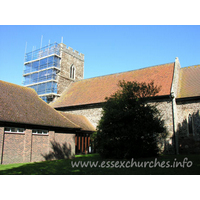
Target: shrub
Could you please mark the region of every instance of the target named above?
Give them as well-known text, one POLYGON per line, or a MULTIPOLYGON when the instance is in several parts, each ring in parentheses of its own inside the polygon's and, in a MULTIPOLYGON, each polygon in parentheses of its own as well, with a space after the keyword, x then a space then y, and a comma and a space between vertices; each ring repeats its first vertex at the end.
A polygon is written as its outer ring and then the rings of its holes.
POLYGON ((159 150, 158 145, 157 138, 164 138, 166 134, 162 134, 165 130, 164 125, 159 112, 155 105, 147 103, 149 99, 153 97, 160 91, 160 87, 154 86, 154 81, 148 84, 144 83, 119 81, 119 85, 121 89, 119 90, 109 98, 106 98, 106 101, 103 106, 103 115, 101 119, 97 128, 97 132, 95 141, 96 147, 101 156, 108 158, 130 158, 154 156, 158 154, 159 150))

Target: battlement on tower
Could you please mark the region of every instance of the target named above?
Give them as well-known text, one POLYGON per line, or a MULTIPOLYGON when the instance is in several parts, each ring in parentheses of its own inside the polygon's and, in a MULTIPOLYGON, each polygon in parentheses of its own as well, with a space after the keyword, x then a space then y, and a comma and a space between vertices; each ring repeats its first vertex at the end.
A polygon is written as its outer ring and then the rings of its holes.
POLYGON ((68 47, 63 43, 58 44, 60 45, 60 50, 65 52, 74 57, 82 61, 84 61, 84 54, 80 53, 76 50, 72 50, 74 49, 70 47, 66 48, 68 47))

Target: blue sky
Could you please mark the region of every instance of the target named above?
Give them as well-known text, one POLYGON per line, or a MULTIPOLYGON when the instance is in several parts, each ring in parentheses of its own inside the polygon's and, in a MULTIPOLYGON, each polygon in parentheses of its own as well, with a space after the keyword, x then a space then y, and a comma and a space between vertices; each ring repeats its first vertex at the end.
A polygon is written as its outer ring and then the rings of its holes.
MULTIPOLYGON (((11 82, 22 86, 23 77, 22 79, 25 48, 27 41, 27 52, 31 51, 33 47, 40 48, 41 37, 43 34, 43 46, 48 44, 48 41, 61 43, 61 36, 65 44, 82 53, 85 55, 85 78, 87 78, 132 70, 175 61, 175 57, 179 57, 180 62, 182 67, 193 65, 200 64, 200 26, 176 26, 178 24, 182 25, 187 24, 199 24, 199 1, 195 0, 185 1, 167 0, 169 1, 151 0, 145 0, 141 1, 127 0, 119 1, 109 0, 93 1, 89 0, 81 1, 43 1, 35 0, 34 3, 20 0, 16 1, 1 1, 0 24, 0 80, 11 82), (70 24, 78 25, 83 24, 89 25, 132 24, 129 26, 67 26, 70 24), (171 25, 175 26, 133 26, 136 24, 171 25), (60 26, 45 26, 42 24, 63 24, 60 26), (14 27, 13 24, 20 24, 14 27), (37 25, 35 26, 26 26, 28 25, 37 25)), ((119 178, 113 181, 107 180, 103 176, 104 186, 101 180, 96 181, 96 176, 87 177, 86 183, 90 185, 90 192, 96 193, 96 188, 103 190, 118 189, 119 192, 115 193, 111 192, 112 198, 136 196, 140 197, 147 188, 147 198, 154 190, 155 184, 152 184, 152 178, 148 180, 144 177, 134 177, 135 181, 131 183, 131 188, 136 188, 133 193, 130 188, 130 180, 120 177, 120 182, 123 182, 125 190, 119 184, 119 178)), ((185 179, 177 182, 170 177, 163 185, 163 177, 156 177, 160 180, 154 178, 153 183, 160 183, 162 180, 162 184, 156 184, 157 192, 162 192, 163 186, 171 185, 173 196, 177 193, 177 198, 180 198, 180 193, 174 192, 178 185, 182 189, 185 185, 185 179)), ((73 187, 81 177, 69 177, 67 187, 70 188, 71 194, 77 193, 77 188, 73 187)), ((57 189, 54 185, 55 193, 50 192, 51 197, 63 197, 66 187, 59 184, 57 189)), ((12 188, 14 197, 21 191, 21 184, 17 184, 22 178, 15 181, 9 179, 9 184, 15 184, 12 188)), ((187 193, 183 193, 184 197, 197 196, 198 190, 194 190, 194 184, 191 191, 187 189, 187 193)), ((35 183, 30 177, 22 182, 28 182, 26 190, 35 186, 35 183)), ((52 178, 50 179, 45 179, 45 186, 52 187, 52 178)), ((86 188, 79 188, 79 193, 82 194, 86 188)), ((5 185, 8 177, 1 182, 5 185)), ((195 183, 194 179, 189 181, 195 183)), ((39 180, 44 182, 44 178, 39 180)), ((44 193, 45 197, 49 194, 44 193)), ((98 194, 100 198, 106 195, 102 196, 98 194)))
POLYGON ((190 26, 162 26, 158 25, 152 26, 122 25, 73 25, 0 25, 0 58, 1 62, 0 67, 0 80, 2 80, 20 85, 22 85, 23 77, 22 78, 26 41, 27 43, 27 48, 26 52, 32 51, 33 45, 36 49, 40 48, 41 40, 41 36, 43 36, 42 42, 42 46, 48 45, 50 39, 51 43, 56 42, 60 43, 62 37, 65 44, 85 55, 84 74, 84 78, 88 78, 137 69, 165 63, 174 62, 176 56, 180 61, 181 67, 183 67, 200 64, 200 26, 196 25, 197 26, 188 25, 190 26))

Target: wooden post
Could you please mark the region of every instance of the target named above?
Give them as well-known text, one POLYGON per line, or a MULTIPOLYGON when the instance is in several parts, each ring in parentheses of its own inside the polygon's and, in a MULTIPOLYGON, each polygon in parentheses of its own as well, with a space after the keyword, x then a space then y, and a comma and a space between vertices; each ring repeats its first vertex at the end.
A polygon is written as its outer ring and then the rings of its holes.
POLYGON ((88 152, 88 147, 87 140, 88 136, 86 134, 85 141, 85 154, 89 153, 88 152))
POLYGON ((80 153, 82 153, 82 134, 80 134, 80 153))
MULTIPOLYGON (((89 149, 90 143, 90 136, 88 136, 88 149, 89 149)), ((90 154, 92 151, 92 145, 91 147, 91 151, 90 154)), ((89 150, 88 150, 88 151, 89 151, 89 150)))
POLYGON ((84 153, 84 134, 82 134, 82 153, 84 153))
POLYGON ((75 136, 75 154, 77 154, 77 143, 78 145, 77 140, 77 133, 75 136))
POLYGON ((81 152, 79 151, 80 149, 80 134, 77 134, 77 153, 81 152))

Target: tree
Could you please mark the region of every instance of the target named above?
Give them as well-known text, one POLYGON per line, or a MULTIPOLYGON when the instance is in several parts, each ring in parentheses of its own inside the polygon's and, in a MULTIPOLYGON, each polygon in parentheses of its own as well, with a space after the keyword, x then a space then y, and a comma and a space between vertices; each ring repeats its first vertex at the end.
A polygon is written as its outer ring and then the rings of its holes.
POLYGON ((164 138, 166 134, 162 134, 166 131, 165 130, 163 121, 161 120, 161 116, 158 110, 155 105, 148 103, 149 99, 153 97, 160 91, 160 87, 154 86, 154 82, 148 83, 130 82, 120 81, 119 85, 121 89, 111 96, 106 98, 106 101, 103 105, 103 115, 98 125, 97 130, 95 142, 97 150, 101 156, 108 158, 131 158, 153 156, 157 155, 159 151, 158 142, 158 137, 164 138))

